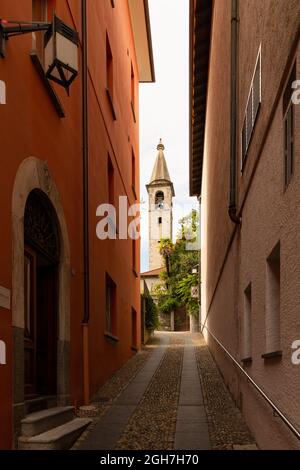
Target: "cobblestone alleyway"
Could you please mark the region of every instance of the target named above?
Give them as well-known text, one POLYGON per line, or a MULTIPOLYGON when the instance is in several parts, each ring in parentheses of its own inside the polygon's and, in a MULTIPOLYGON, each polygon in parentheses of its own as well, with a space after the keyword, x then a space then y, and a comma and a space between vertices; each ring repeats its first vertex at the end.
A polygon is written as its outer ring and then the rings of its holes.
POLYGON ((99 391, 94 400, 95 409, 93 422, 72 449, 101 450, 186 450, 231 449, 240 446, 254 446, 254 441, 239 411, 232 400, 228 391, 203 339, 200 334, 157 332, 151 342, 118 371, 99 391))

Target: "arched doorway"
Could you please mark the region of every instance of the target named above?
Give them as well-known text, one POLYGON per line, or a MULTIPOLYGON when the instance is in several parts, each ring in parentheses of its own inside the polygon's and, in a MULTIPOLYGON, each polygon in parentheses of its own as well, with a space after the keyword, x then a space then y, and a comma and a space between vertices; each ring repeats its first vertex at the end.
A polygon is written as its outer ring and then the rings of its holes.
MULTIPOLYGON (((27 157, 20 165, 16 174, 12 198, 12 315, 13 337, 13 398, 14 434, 16 438, 21 434, 21 420, 28 412, 37 411, 39 406, 64 406, 70 403, 70 295, 71 281, 70 248, 67 225, 61 198, 55 182, 50 173, 47 163, 33 157, 27 157), (55 399, 50 401, 38 398, 32 400, 28 399, 29 389, 25 384, 25 369, 26 365, 24 344, 26 335, 25 328, 25 257, 26 249, 30 256, 32 246, 38 253, 40 273, 42 265, 39 242, 31 239, 42 235, 26 235, 25 241, 25 232, 30 232, 30 217, 25 214, 26 209, 28 214, 30 199, 33 194, 39 196, 39 201, 42 205, 42 215, 46 206, 50 212, 50 220, 55 221, 50 233, 57 235, 57 257, 46 260, 47 269, 51 268, 55 270, 57 292, 56 299, 58 303, 56 312, 57 330, 56 354, 53 355, 56 361, 56 380, 54 376, 54 366, 51 367, 53 380, 51 390, 56 382, 55 399), (27 229, 23 226, 26 218, 27 229), (55 265, 55 258, 60 258, 55 265)), ((42 385, 36 392, 31 388, 32 394, 41 392, 42 385)), ((36 226, 42 224, 41 220, 36 226)), ((37 366, 41 371, 41 365, 37 366)))
POLYGON ((57 352, 58 330, 58 270, 60 254, 58 221, 54 209, 45 194, 36 189, 30 193, 26 202, 24 218, 24 343, 24 373, 25 377, 24 390, 25 400, 45 396, 55 396, 57 392, 57 352))

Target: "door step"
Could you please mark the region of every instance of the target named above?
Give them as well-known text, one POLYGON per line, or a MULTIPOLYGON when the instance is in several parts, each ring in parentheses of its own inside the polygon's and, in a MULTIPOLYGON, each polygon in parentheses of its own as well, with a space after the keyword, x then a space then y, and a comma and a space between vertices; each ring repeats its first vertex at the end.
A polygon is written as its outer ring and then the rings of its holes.
POLYGON ((18 450, 64 450, 69 449, 76 440, 91 422, 93 420, 81 418, 76 418, 68 422, 45 432, 31 437, 21 436, 18 440, 18 450))
POLYGON ((57 427, 70 421, 74 418, 74 409, 71 405, 66 407, 58 407, 47 409, 33 413, 26 416, 21 422, 22 437, 32 437, 50 430, 57 427))
POLYGON ((57 396, 53 395, 54 396, 42 396, 28 400, 25 401, 25 409, 26 415, 50 408, 58 406, 57 405, 57 396))

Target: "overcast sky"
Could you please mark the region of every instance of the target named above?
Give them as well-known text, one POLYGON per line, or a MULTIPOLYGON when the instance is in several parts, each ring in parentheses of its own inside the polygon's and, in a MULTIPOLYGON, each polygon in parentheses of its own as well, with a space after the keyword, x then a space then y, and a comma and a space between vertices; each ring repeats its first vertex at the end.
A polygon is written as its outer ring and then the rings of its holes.
POLYGON ((140 143, 141 187, 142 200, 146 204, 142 204, 141 247, 141 272, 148 270, 148 196, 145 186, 149 181, 157 153, 156 148, 161 137, 165 146, 165 155, 170 175, 174 185, 176 196, 174 200, 174 235, 176 235, 179 219, 197 205, 196 198, 189 198, 189 168, 188 164, 189 152, 189 0, 149 0, 156 82, 155 84, 141 84, 140 89, 140 143))

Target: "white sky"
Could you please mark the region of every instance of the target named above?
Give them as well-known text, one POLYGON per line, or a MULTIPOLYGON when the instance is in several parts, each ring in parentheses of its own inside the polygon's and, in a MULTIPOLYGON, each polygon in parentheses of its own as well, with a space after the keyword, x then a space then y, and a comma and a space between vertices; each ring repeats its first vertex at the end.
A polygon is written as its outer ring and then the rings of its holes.
POLYGON ((197 199, 189 197, 189 37, 189 0, 149 0, 156 82, 155 84, 144 84, 140 86, 140 155, 141 177, 141 199, 146 203, 142 205, 141 244, 141 272, 148 270, 148 196, 145 186, 149 181, 157 153, 156 148, 161 137, 165 146, 165 155, 171 178, 174 184, 176 196, 174 200, 174 224, 173 231, 176 236, 179 219, 191 211, 192 207, 197 207, 197 199))

